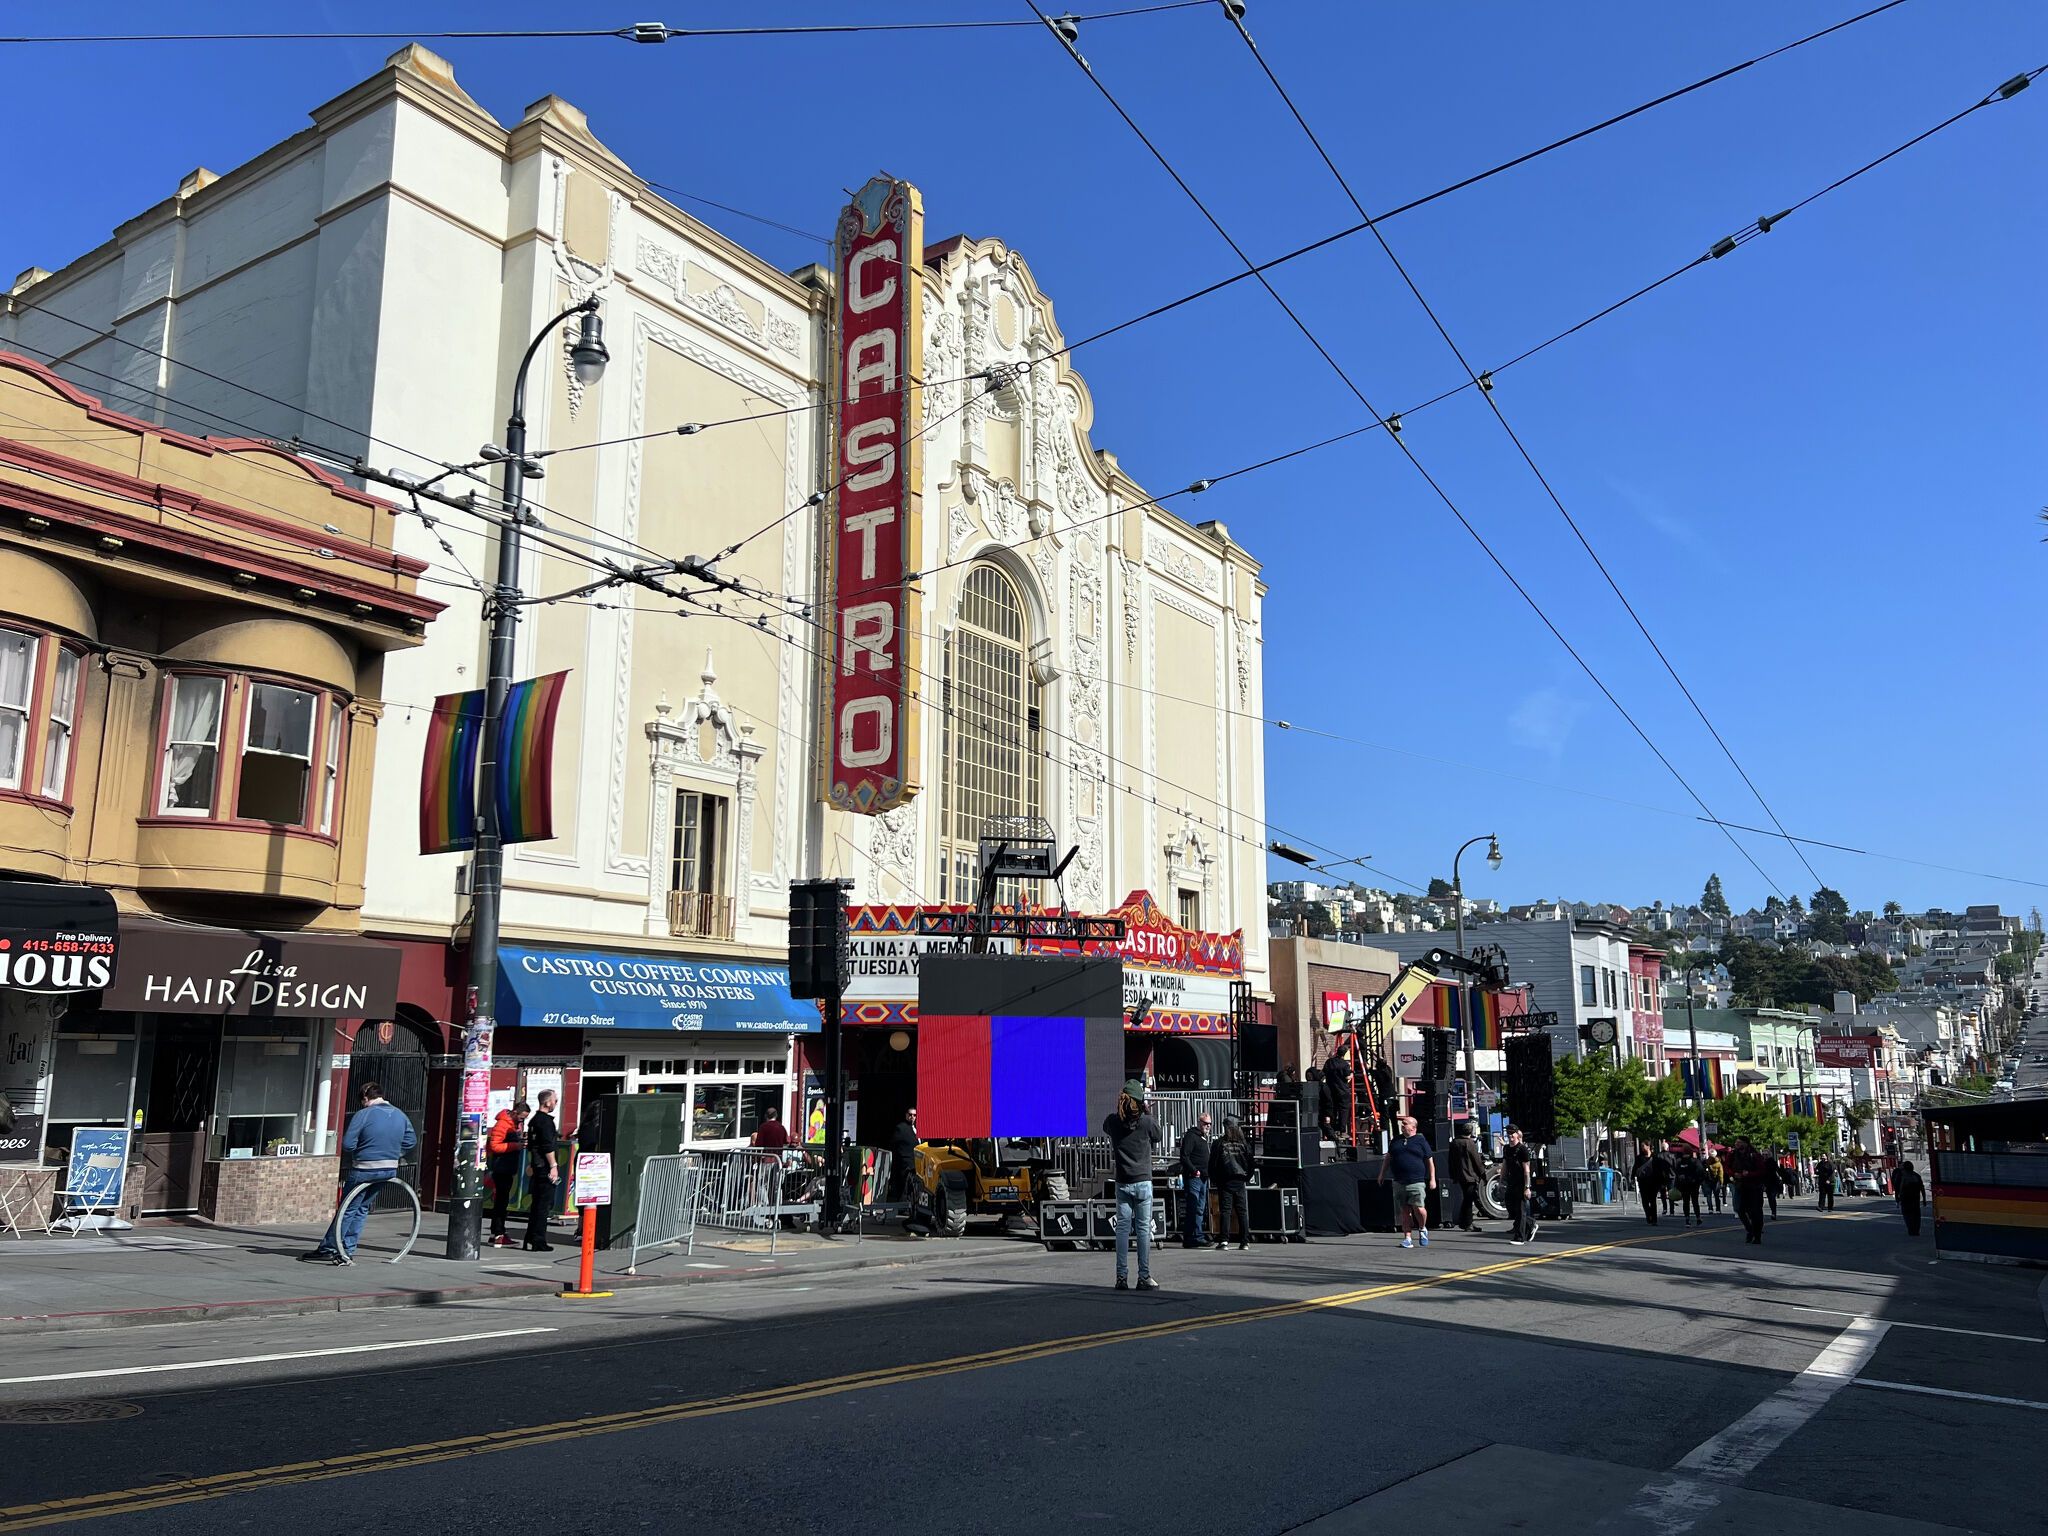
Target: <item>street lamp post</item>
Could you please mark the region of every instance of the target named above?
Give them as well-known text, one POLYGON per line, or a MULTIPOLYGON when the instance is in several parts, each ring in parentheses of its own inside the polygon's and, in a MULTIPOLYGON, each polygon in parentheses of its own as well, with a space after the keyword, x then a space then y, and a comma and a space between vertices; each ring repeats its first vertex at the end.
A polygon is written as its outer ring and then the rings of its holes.
MULTIPOLYGON (((1467 1096, 1467 1111, 1473 1125, 1480 1133, 1479 1139, 1482 1149, 1490 1149, 1490 1127, 1478 1114, 1478 1082, 1468 974, 1461 969, 1459 975, 1460 1014, 1464 1025, 1467 1096)), ((1452 882, 1456 931, 1456 951, 1461 960, 1465 958, 1462 885, 1459 867, 1463 852, 1481 842, 1489 844, 1487 859, 1490 868, 1496 871, 1501 867, 1502 857, 1496 834, 1489 833, 1469 839, 1454 853, 1452 882)))
MULTIPOLYGON (((577 380, 587 385, 601 379, 607 359, 598 300, 593 296, 550 319, 528 346, 516 372, 503 449, 488 449, 483 457, 502 461, 504 515, 499 540, 495 580, 484 604, 489 623, 486 690, 476 786, 477 822, 472 872, 472 922, 465 1063, 487 1053, 497 990, 503 854, 497 801, 499 724, 511 681, 518 610, 522 530, 529 518, 523 506, 524 479, 541 471, 528 455, 525 392, 530 365, 564 320, 583 317, 569 358, 577 380)), ((480 1258, 482 1187, 477 1154, 482 1122, 460 1111, 447 1245, 450 1259, 480 1258)))
POLYGON ((1704 1127, 1704 1074, 1698 1046, 1694 1001, 1693 977, 1699 973, 1697 967, 1688 967, 1682 972, 1685 989, 1692 1069, 1688 1086, 1688 1096, 1693 1100, 1700 1158, 1704 1161, 1708 1155, 1707 1134, 1704 1127))

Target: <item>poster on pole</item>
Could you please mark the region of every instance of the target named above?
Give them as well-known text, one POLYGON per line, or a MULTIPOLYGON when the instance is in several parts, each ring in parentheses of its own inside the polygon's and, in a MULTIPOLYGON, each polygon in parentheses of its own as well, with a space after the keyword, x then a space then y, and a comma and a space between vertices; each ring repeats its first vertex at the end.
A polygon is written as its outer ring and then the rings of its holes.
POLYGON ((611 1155, 607 1153, 588 1153, 580 1152, 575 1155, 573 1195, 573 1203, 579 1207, 610 1204, 611 1200, 611 1155))

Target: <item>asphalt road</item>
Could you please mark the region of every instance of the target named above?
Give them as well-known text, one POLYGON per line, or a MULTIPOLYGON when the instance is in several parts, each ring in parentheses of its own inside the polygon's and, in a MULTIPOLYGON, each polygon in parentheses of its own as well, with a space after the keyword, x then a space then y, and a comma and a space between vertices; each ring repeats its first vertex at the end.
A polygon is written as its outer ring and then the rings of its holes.
POLYGON ((766 1280, 585 1302, 529 1297, 439 1308, 11 1337, 0 1361, 0 1533, 75 1524, 115 1532, 582 1531, 1174 1532, 1553 1531, 1735 1532, 1765 1525, 1873 1536, 1956 1528, 2039 1536, 2041 1446, 2048 1443, 2048 1352, 2039 1272, 1934 1262, 1928 1239, 1908 1240, 1890 1204, 1847 1202, 1831 1217, 1790 1201, 1761 1249, 1744 1247, 1730 1216, 1695 1232, 1606 1210, 1546 1227, 1537 1245, 1511 1249, 1498 1229, 1405 1252, 1384 1236, 1159 1258, 1159 1294, 1112 1293, 1109 1259, 991 1242, 986 1257, 935 1268, 863 1271, 796 1285, 766 1280))

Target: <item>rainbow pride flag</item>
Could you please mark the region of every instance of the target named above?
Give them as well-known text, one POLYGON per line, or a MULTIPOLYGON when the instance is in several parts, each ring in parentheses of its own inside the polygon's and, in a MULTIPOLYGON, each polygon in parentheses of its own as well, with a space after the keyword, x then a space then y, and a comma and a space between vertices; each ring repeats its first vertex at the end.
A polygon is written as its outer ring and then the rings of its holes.
POLYGON ((422 854, 470 850, 475 846, 477 747, 481 738, 485 701, 484 689, 437 697, 429 724, 423 759, 420 814, 420 850, 422 854))
POLYGON ((501 839, 504 843, 545 840, 552 837, 552 778, 555 726, 567 670, 511 684, 497 728, 497 779, 495 790, 501 839))
POLYGON ((1475 1050, 1497 1050, 1503 1048, 1498 994, 1482 989, 1463 994, 1455 985, 1442 988, 1442 1009, 1440 1015, 1445 1024, 1464 1032, 1464 999, 1470 999, 1471 1042, 1475 1050))
POLYGON ((1687 1095, 1695 1099, 1721 1099, 1727 1096, 1725 1064, 1717 1059, 1704 1059, 1686 1058, 1679 1062, 1687 1095))
MULTIPOLYGON (((497 781, 493 788, 502 843, 543 840, 552 837, 552 772, 556 723, 566 670, 510 685, 496 730, 497 781)), ((485 690, 439 696, 430 720, 423 758, 419 844, 423 854, 473 850, 476 840, 479 752, 485 729, 485 690)))

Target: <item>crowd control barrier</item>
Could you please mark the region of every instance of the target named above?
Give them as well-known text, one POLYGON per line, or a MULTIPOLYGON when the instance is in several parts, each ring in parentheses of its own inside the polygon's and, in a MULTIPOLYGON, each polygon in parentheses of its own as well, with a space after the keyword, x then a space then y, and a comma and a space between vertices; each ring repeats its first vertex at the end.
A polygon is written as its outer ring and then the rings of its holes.
POLYGON ((704 1172, 695 1154, 677 1153, 649 1157, 643 1165, 639 1210, 633 1226, 627 1274, 636 1274, 641 1255, 682 1243, 686 1254, 692 1254, 704 1172))

